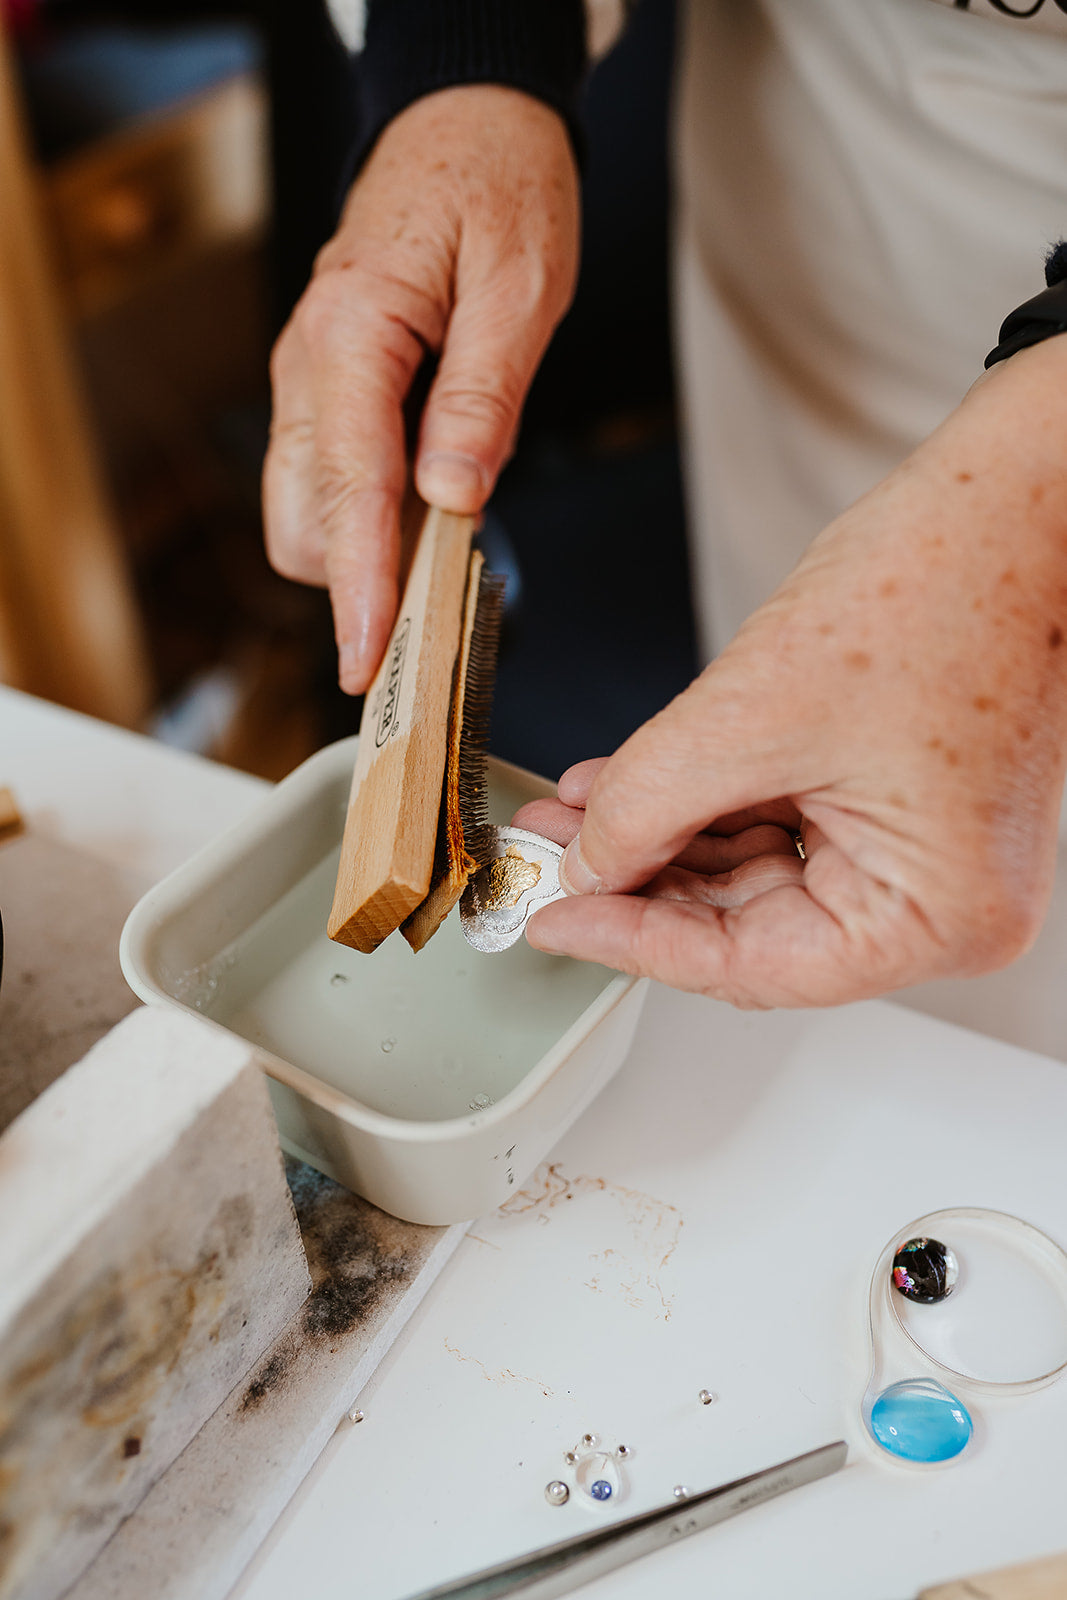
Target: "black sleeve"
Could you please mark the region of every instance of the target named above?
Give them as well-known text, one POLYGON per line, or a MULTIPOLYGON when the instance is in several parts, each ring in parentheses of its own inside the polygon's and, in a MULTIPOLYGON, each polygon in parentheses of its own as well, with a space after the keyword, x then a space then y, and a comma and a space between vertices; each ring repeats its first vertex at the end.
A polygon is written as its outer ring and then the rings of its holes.
POLYGON ((386 124, 414 100, 440 89, 463 84, 492 83, 524 90, 556 109, 564 118, 578 147, 577 98, 586 65, 585 15, 582 0, 368 0, 364 48, 358 61, 359 135, 347 169, 350 182, 386 124))
POLYGON ((1067 241, 1058 244, 1049 255, 1046 265, 1046 289, 1010 313, 1001 326, 997 345, 985 359, 986 369, 1021 350, 1057 334, 1067 332, 1067 241))

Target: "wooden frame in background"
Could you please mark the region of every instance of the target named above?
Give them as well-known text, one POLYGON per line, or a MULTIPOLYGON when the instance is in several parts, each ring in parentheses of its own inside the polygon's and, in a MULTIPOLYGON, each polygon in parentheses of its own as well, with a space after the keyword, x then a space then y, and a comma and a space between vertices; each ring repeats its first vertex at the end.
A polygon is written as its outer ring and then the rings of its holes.
POLYGON ((0 24, 0 360, 0 681, 116 723, 137 727, 151 705, 150 679, 138 610, 123 549, 95 459, 41 212, 42 204, 25 137, 17 89, 4 32, 0 24))

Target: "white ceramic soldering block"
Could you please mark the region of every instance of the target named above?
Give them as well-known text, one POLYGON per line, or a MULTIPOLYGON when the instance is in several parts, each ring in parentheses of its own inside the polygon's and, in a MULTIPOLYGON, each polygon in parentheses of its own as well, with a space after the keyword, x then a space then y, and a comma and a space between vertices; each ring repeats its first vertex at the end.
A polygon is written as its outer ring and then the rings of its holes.
MULTIPOLYGON (((285 1148, 401 1219, 443 1225, 476 1217, 506 1200, 619 1068, 628 1049, 648 984, 592 965, 536 952, 522 940, 502 954, 481 955, 465 944, 455 911, 418 956, 395 933, 370 957, 332 942, 325 935, 357 743, 354 737, 323 749, 277 786, 258 810, 149 892, 132 913, 122 936, 121 959, 128 982, 143 999, 191 1009, 259 1046, 285 1148)), ((494 821, 506 821, 528 799, 555 792, 551 785, 503 762, 490 760, 490 806, 494 821)))
POLYGON ((52 1600, 64 1592, 298 1310, 312 1286, 260 1071, 250 1046, 188 1017, 147 1008, 124 1020, 14 1120, 0 1142, 0 1600, 52 1600))

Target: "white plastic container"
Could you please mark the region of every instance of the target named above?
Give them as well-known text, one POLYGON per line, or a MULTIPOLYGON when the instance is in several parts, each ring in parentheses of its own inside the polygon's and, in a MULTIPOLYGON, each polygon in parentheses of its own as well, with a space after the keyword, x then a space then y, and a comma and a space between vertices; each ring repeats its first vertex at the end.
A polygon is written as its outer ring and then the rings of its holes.
MULTIPOLYGON (((143 897, 126 922, 119 951, 125 977, 142 1000, 188 1009, 258 1045, 285 1148, 399 1218, 441 1225, 475 1217, 505 1201, 619 1068, 629 1047, 648 984, 596 966, 536 952, 523 940, 499 955, 479 955, 463 940, 456 912, 417 957, 397 933, 369 957, 332 942, 325 933, 357 743, 353 737, 321 750, 276 787, 253 814, 212 843, 143 897)), ((489 762, 492 819, 505 822, 524 801, 552 792, 550 784, 493 759, 489 762)))

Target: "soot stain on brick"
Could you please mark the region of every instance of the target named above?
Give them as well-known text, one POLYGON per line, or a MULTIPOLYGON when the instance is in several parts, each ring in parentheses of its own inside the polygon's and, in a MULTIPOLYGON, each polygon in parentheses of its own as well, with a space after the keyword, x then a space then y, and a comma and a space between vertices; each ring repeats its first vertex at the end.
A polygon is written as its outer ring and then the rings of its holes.
POLYGON ((225 1305, 228 1282, 220 1239, 227 1218, 216 1212, 203 1231, 196 1260, 176 1259, 169 1236, 148 1238, 125 1254, 120 1264, 105 1264, 84 1283, 68 1284, 65 1269, 51 1279, 17 1337, 0 1350, 0 1526, 0 1568, 15 1561, 39 1530, 40 1506, 48 1506, 56 1468, 50 1419, 63 1419, 67 1503, 63 1518, 75 1533, 110 1527, 130 1509, 121 1498, 131 1473, 125 1462, 151 1449, 151 1418, 169 1399, 174 1376, 225 1305))
POLYGON ((225 1252, 231 1260, 238 1260, 246 1254, 253 1241, 255 1232, 255 1210, 249 1195, 234 1195, 223 1201, 218 1210, 216 1222, 222 1233, 225 1252))
POLYGON ((108 1266, 58 1309, 34 1349, 0 1376, 0 1414, 6 1418, 0 1441, 0 1459, 24 1436, 33 1434, 42 1407, 75 1415, 87 1428, 122 1429, 120 1440, 128 1435, 129 1425, 149 1404, 183 1358, 198 1325, 217 1312, 225 1298, 226 1282, 218 1249, 213 1249, 214 1223, 203 1238, 199 1255, 192 1264, 173 1264, 165 1244, 150 1243, 120 1267, 108 1266))
MULTIPOLYGON (((304 1308, 301 1323, 303 1339, 324 1343, 341 1338, 371 1321, 380 1310, 396 1299, 428 1254, 428 1242, 437 1238, 438 1231, 394 1219, 302 1162, 286 1160, 286 1174, 294 1202, 312 1283, 312 1292, 304 1308)), ((255 1410, 283 1383, 301 1354, 302 1340, 293 1333, 280 1344, 254 1374, 243 1395, 239 1410, 255 1410)))
POLYGON ((425 1231, 395 1220, 303 1164, 291 1164, 288 1174, 313 1285, 303 1316, 304 1331, 311 1337, 337 1337, 368 1320, 411 1276, 413 1247, 420 1243, 425 1231))
POLYGON ((255 1409, 286 1376, 296 1355, 295 1342, 289 1338, 281 1349, 274 1351, 249 1384, 242 1398, 240 1409, 246 1411, 255 1409))

